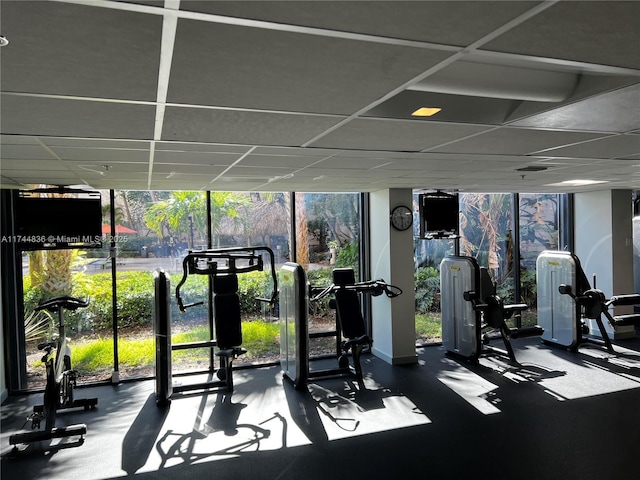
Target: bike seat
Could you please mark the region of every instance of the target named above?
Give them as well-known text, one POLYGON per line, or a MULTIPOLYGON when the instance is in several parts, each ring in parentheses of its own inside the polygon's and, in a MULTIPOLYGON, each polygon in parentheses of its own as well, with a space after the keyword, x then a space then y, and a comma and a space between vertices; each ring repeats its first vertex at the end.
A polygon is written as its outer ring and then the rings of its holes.
POLYGON ((45 309, 53 313, 57 312, 59 308, 63 308, 72 311, 74 311, 80 308, 88 307, 89 303, 81 299, 69 296, 59 296, 51 299, 40 303, 35 309, 35 311, 45 310, 45 309))
POLYGON ((38 344, 37 347, 40 350, 46 350, 48 351, 56 347, 57 347, 57 341, 55 340, 50 340, 52 341, 43 342, 38 344))

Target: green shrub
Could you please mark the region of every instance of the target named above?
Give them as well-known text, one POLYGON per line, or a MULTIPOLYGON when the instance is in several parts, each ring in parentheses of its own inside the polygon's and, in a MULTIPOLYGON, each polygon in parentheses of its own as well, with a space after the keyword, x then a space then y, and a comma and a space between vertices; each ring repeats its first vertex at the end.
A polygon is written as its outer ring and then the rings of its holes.
POLYGON ((255 298, 270 298, 273 290, 273 286, 270 272, 265 271, 261 272, 251 272, 244 274, 238 276, 238 292, 240 299, 240 306, 242 314, 253 315, 261 314, 262 308, 262 304, 255 298))
MULTIPOLYGON (((177 303, 175 296, 176 289, 179 283, 182 278, 182 274, 170 275, 171 316, 173 321, 179 320, 184 321, 196 320, 208 316, 208 311, 206 306, 208 303, 209 281, 208 276, 202 275, 189 275, 179 291, 185 305, 186 304, 203 301, 205 305, 201 307, 196 307, 188 309, 184 312, 180 312, 177 303)), ((150 288, 153 289, 153 283, 150 288)))
MULTIPOLYGON (((81 330, 85 326, 97 330, 112 328, 112 321, 113 313, 111 272, 106 272, 92 275, 78 274, 74 278, 72 295, 81 298, 89 299, 89 307, 68 315, 70 330, 81 330)), ((118 327, 146 326, 151 324, 153 304, 153 273, 146 271, 132 271, 116 273, 118 321, 118 327)))
POLYGON ((537 292, 536 273, 535 269, 523 269, 521 272, 521 291, 522 301, 528 305, 529 305, 529 308, 537 308, 537 292))
MULTIPOLYGON (((73 332, 90 328, 98 331, 111 328, 113 315, 111 273, 107 272, 91 275, 83 273, 75 274, 72 296, 89 299, 91 305, 86 309, 81 309, 66 316, 66 326, 73 332)), ((153 318, 154 298, 154 286, 153 273, 148 271, 131 271, 117 273, 116 278, 118 299, 117 303, 119 328, 146 326, 150 326, 153 318)), ((189 309, 182 313, 178 309, 175 297, 175 289, 183 274, 170 275, 172 320, 186 321, 200 319, 207 316, 207 307, 209 287, 209 278, 204 275, 190 275, 181 288, 181 296, 185 304, 202 301, 206 302, 203 307, 189 309)), ((272 286, 270 271, 244 273, 238 276, 239 292, 242 314, 255 315, 262 313, 262 305, 256 298, 271 298, 272 286)), ((40 297, 39 289, 29 289, 25 296, 35 307, 40 297)))
MULTIPOLYGON (((325 287, 332 284, 332 268, 321 268, 313 270, 307 272, 308 281, 312 287, 325 287)), ((319 300, 311 303, 310 307, 312 315, 322 316, 326 316, 330 313, 329 302, 331 296, 327 296, 319 300)))
POLYGON ((332 268, 318 268, 307 272, 307 276, 309 283, 313 286, 329 286, 332 282, 332 268))
POLYGON ((359 261, 358 242, 349 242, 339 247, 337 255, 335 267, 340 268, 348 267, 353 268, 357 273, 359 266, 358 268, 359 261))
POLYGON ((415 307, 417 312, 423 313, 439 311, 440 307, 440 278, 439 271, 433 267, 420 267, 415 271, 414 278, 416 291, 415 294, 415 307))

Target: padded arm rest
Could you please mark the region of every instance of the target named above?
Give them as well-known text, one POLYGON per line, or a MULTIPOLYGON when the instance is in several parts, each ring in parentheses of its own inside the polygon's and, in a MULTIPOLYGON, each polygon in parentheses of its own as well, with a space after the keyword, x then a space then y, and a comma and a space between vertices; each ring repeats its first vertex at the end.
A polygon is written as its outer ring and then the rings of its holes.
POLYGON ((640 314, 630 314, 628 315, 622 315, 613 317, 614 323, 615 321, 615 326, 631 326, 640 325, 640 314))
POLYGON ((620 295, 611 297, 608 303, 610 305, 617 306, 621 306, 640 305, 640 294, 628 294, 626 295, 620 295))

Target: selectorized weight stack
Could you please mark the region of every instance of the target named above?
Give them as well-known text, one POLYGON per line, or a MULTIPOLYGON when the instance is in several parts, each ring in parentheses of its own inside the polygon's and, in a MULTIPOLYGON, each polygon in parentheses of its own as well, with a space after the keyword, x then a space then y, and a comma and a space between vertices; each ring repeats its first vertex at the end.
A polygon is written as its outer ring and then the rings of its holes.
POLYGON ((302 388, 307 382, 309 375, 309 339, 308 328, 309 292, 310 288, 305 271, 298 263, 287 262, 280 269, 278 275, 279 293, 278 297, 279 303, 280 333, 280 360, 281 368, 285 377, 294 383, 295 388, 302 388))
POLYGON ((581 295, 591 287, 580 265, 579 258, 570 252, 558 251, 544 251, 538 256, 536 264, 537 304, 538 323, 544 328, 544 333, 541 337, 544 343, 555 345, 574 350, 583 342, 583 328, 581 324, 580 308, 570 296, 561 294, 558 288, 562 285, 570 285, 576 295, 581 295))

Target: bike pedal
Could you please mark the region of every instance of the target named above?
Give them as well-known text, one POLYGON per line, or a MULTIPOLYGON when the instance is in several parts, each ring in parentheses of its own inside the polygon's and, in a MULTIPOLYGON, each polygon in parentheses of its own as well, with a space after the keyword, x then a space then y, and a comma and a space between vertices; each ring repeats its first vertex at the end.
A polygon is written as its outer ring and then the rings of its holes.
POLYGON ((27 421, 31 421, 31 429, 34 430, 38 430, 40 429, 41 421, 43 417, 43 415, 39 413, 33 413, 27 417, 27 421))

